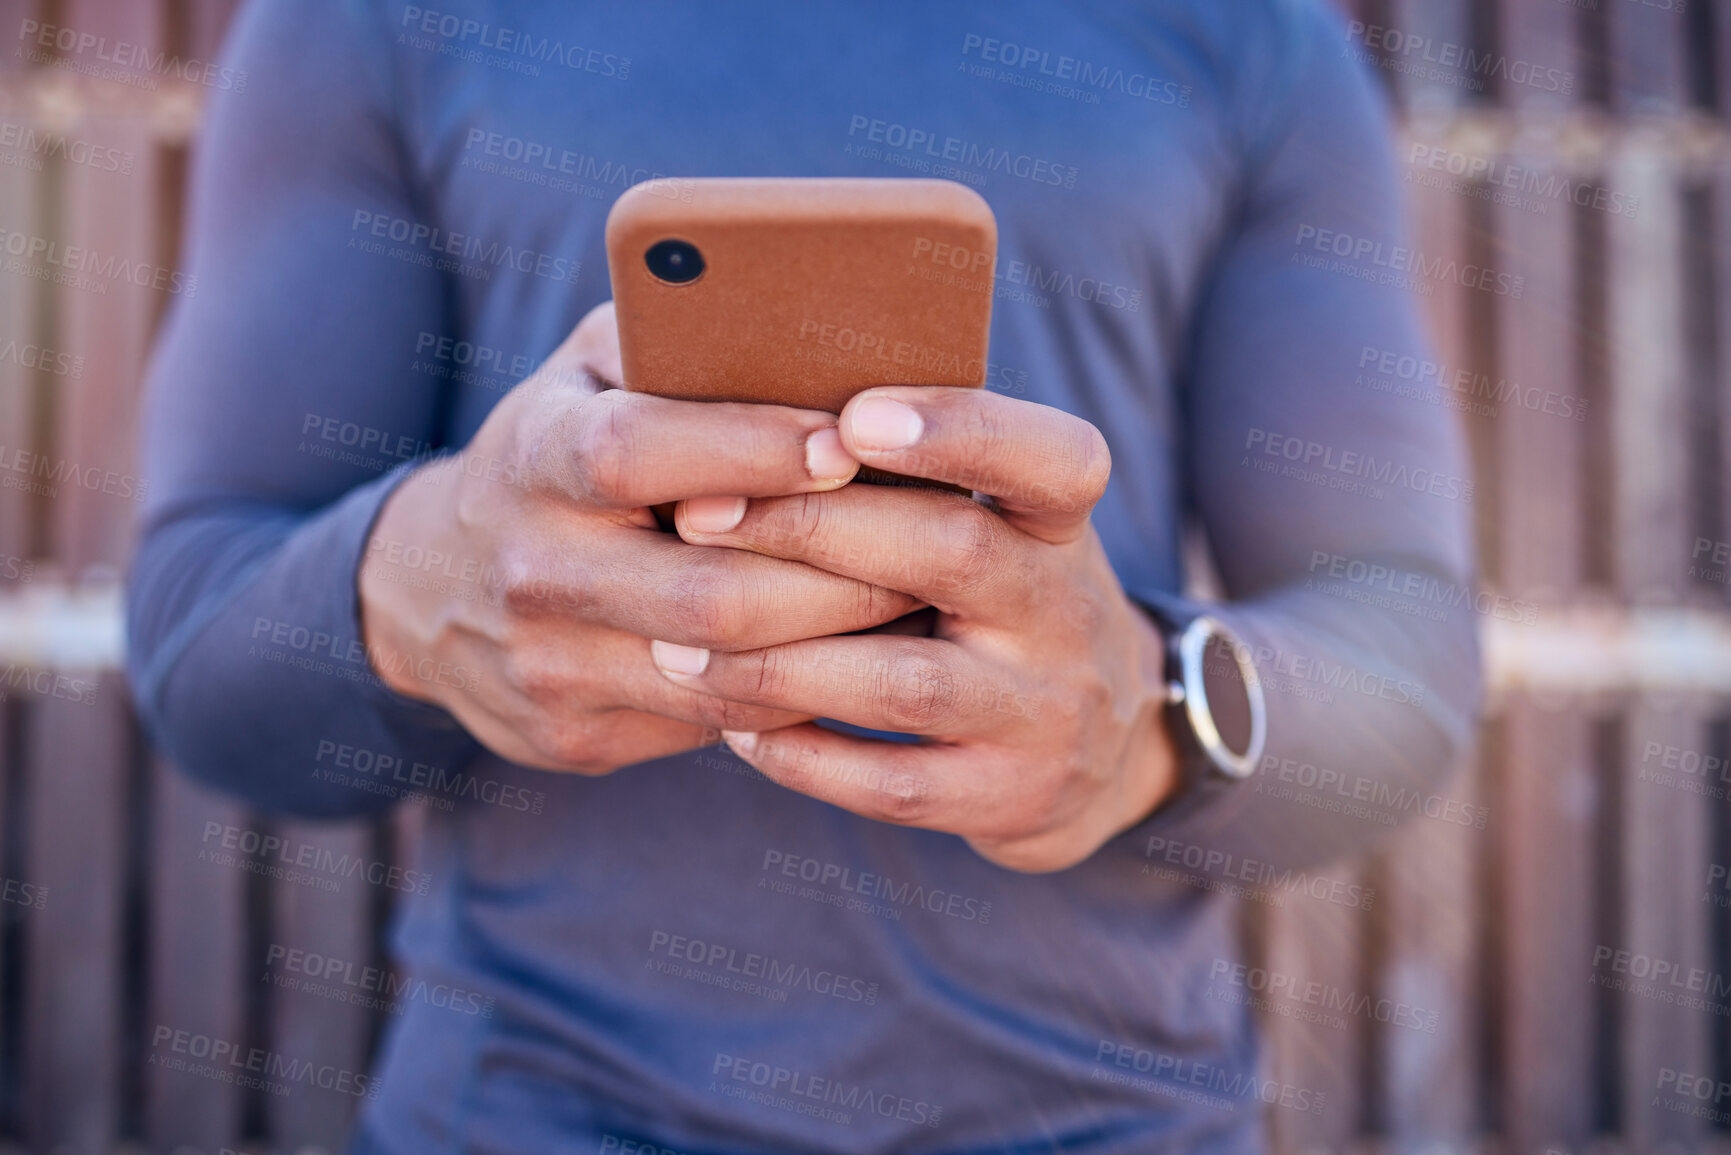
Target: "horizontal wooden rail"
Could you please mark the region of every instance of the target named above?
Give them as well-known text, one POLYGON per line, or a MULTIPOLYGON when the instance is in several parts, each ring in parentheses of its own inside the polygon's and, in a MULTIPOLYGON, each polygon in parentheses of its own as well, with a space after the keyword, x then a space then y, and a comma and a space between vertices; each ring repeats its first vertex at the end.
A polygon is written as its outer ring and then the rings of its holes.
MULTIPOLYGON (((1488 683, 1494 695, 1518 692, 1584 693, 1701 692, 1731 694, 1731 613, 1696 607, 1638 608, 1607 604, 1541 608, 1530 623, 1491 617, 1481 627, 1488 683)), ((0 669, 21 666, 68 671, 111 671, 120 669, 124 655, 123 604, 118 586, 105 582, 75 587, 57 582, 36 582, 0 595, 0 669)), ((1494 596, 1479 599, 1492 605, 1494 596)))

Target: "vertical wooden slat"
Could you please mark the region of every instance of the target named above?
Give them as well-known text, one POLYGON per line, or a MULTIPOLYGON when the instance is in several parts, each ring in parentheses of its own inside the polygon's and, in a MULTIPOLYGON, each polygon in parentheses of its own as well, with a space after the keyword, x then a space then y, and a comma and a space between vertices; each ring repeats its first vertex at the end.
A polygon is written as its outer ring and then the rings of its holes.
MULTIPOLYGON (((136 445, 139 384, 155 322, 166 303, 164 292, 125 280, 87 273, 88 279, 107 282, 105 294, 68 286, 58 294, 60 339, 68 352, 85 358, 82 377, 62 379, 57 395, 57 455, 83 469, 95 468, 137 477, 136 445)), ((94 143, 137 155, 135 173, 123 180, 88 166, 66 165, 61 173, 65 217, 57 239, 109 259, 157 267, 176 259, 158 249, 164 218, 158 196, 158 156, 147 123, 136 119, 111 122, 89 121, 80 131, 94 143)), ((54 504, 53 533, 59 558, 75 572, 93 564, 117 564, 124 560, 138 503, 100 490, 74 493, 69 485, 54 504)), ((145 37, 148 32, 113 29, 111 35, 145 37)))
MULTIPOLYGON (((1718 525, 1709 535, 1714 542, 1731 542, 1731 455, 1731 160, 1721 157, 1704 167, 1706 210, 1712 230, 1709 271, 1711 286, 1701 339, 1712 344, 1698 354, 1708 376, 1700 397, 1716 411, 1719 470, 1717 503, 1718 525)), ((1718 12, 1715 27, 1718 50, 1715 59, 1717 95, 1722 115, 1731 105, 1731 20, 1718 12)), ((1731 866, 1731 805, 1722 800, 1705 807, 1709 842, 1720 864, 1731 866)), ((1725 723, 1731 704, 1723 694, 1710 703, 1712 713, 1699 749, 1718 758, 1730 756, 1725 723)), ((1731 969, 1731 944, 1725 931, 1731 927, 1731 915, 1721 911, 1706 914, 1708 941, 1716 947, 1717 970, 1731 969)), ((1731 1017, 1715 1020, 1709 1046, 1717 1061, 1715 1076, 1731 1079, 1731 1017)), ((1731 601, 1731 580, 1721 577, 1721 586, 1713 598, 1722 607, 1731 601)), ((1692 547, 1691 564, 1698 562, 1692 547)))
MULTIPOLYGON (((0 361, 0 444, 7 451, 36 447, 33 434, 39 384, 35 373, 23 366, 18 358, 0 361)), ((40 343, 40 289, 34 279, 0 274, 0 342, 40 343)), ((35 233, 40 194, 40 176, 23 165, 0 165, 0 228, 35 233)), ((26 559, 33 566, 37 552, 33 529, 33 501, 22 488, 0 487, 0 558, 26 559)), ((12 725, 22 714, 22 704, 0 707, 0 801, 24 771, 13 753, 17 743, 12 725)), ((13 850, 2 837, 10 828, 6 814, 0 809, 0 862, 13 861, 13 850)), ((5 990, 10 977, 4 958, 0 958, 0 990, 5 990)), ((15 63, 0 64, 0 79, 16 76, 15 63)), ((15 1069, 17 1058, 0 1051, 0 1063, 15 1069)), ((17 124, 24 113, 10 108, 2 115, 17 124)), ((0 581, 0 591, 15 592, 18 583, 0 581)), ((13 1024, 0 1019, 0 1039, 13 1024)), ((0 1078, 11 1080, 13 1070, 0 1068, 0 1078)), ((0 669, 7 665, 12 656, 0 654, 0 669)))
POLYGON ((126 869, 125 774, 132 738, 120 677, 103 675, 94 705, 51 696, 34 701, 27 796, 29 878, 47 886, 51 901, 30 922, 23 979, 26 991, 25 1080, 30 1137, 37 1149, 48 1150, 64 1145, 79 1153, 104 1151, 117 1137, 122 1048, 121 968, 123 875, 126 869))
MULTIPOLYGON (((240 807, 199 787, 166 763, 157 763, 153 779, 152 853, 146 868, 150 871, 151 917, 149 932, 151 990, 145 1023, 151 1033, 158 1024, 240 1044, 246 1036, 246 998, 243 984, 260 977, 246 972, 246 874, 236 869, 216 869, 197 859, 207 822, 243 828, 246 820, 240 807)), ((243 1092, 235 1086, 146 1065, 146 1129, 152 1145, 164 1151, 186 1146, 205 1151, 239 1146, 243 1092)))
MULTIPOLYGON (((209 823, 245 828, 253 824, 240 804, 195 785, 164 760, 154 763, 149 938, 151 964, 146 1023, 188 1030, 249 1047, 263 1042, 250 1036, 249 1008, 262 979, 249 955, 249 874, 236 870, 212 870, 195 855, 209 823)), ((239 1150, 248 1093, 236 1085, 197 1079, 146 1065, 144 1131, 154 1150, 239 1150)), ((207 62, 213 59, 236 6, 233 0, 181 0, 172 7, 158 6, 162 16, 154 31, 182 56, 207 62)), ((152 261, 172 265, 178 260, 180 197, 184 192, 184 152, 156 152, 148 141, 138 140, 150 162, 131 180, 147 182, 165 196, 152 219, 135 222, 155 233, 152 261)), ((135 140, 139 132, 120 130, 135 140)), ((149 311, 160 313, 160 300, 149 311)))
POLYGON ((429 817, 426 805, 407 805, 399 804, 390 814, 387 820, 390 836, 393 860, 405 870, 414 869, 429 817))
MULTIPOLYGON (((306 950, 352 963, 357 971, 373 961, 373 907, 378 894, 361 867, 334 892, 281 880, 273 884, 272 940, 286 948, 306 950)), ((373 1012, 362 1007, 273 986, 271 993, 271 1049, 291 1060, 331 1065, 352 1072, 365 1072, 373 1012)), ((269 1099, 271 1138, 288 1150, 311 1145, 338 1151, 357 1105, 353 1096, 314 1086, 297 1085, 285 1096, 269 1099)), ((329 859, 370 862, 376 859, 371 827, 353 824, 336 826, 288 822, 277 831, 291 848, 310 846, 329 853, 329 859)))
POLYGON ((1497 55, 1513 64, 1519 63, 1525 82, 1510 82, 1501 86, 1499 103, 1518 112, 1563 110, 1572 107, 1581 94, 1584 78, 1578 37, 1580 20, 1577 7, 1560 3, 1538 3, 1504 0, 1496 5, 1497 55))
POLYGON ((1426 111, 1452 108, 1488 97, 1488 82, 1467 67, 1466 52, 1473 44, 1471 0, 1392 0, 1390 7, 1390 30, 1398 34, 1400 51, 1383 50, 1382 55, 1403 61, 1408 67, 1396 74, 1395 90, 1406 107, 1426 111), (1428 46, 1407 52, 1406 43, 1416 37, 1428 46))
MULTIPOLYGON (((1276 1110, 1270 1120, 1277 1151, 1300 1152, 1320 1147, 1340 1152, 1357 1136, 1365 1110, 1367 1021, 1348 1014, 1344 1028, 1275 1016, 1262 1017, 1272 1069, 1278 1079, 1325 1095, 1326 1109, 1320 1114, 1276 1110)), ((1261 930, 1261 964, 1298 984, 1323 983, 1345 992, 1365 992, 1369 978, 1365 964, 1369 917, 1361 910, 1315 902, 1301 896, 1289 896, 1284 908, 1267 910, 1261 930)), ((1346 886, 1368 884, 1361 864, 1345 862, 1327 866, 1326 875, 1346 886)))
POLYGON ((1504 877, 1499 994, 1501 1098, 1499 1114, 1510 1145, 1517 1151, 1541 1151, 1553 1146, 1578 1151, 1594 1127, 1594 1010, 1588 971, 1594 947, 1593 828, 1598 798, 1585 726, 1578 714, 1555 703, 1519 696, 1509 704, 1506 775, 1492 801, 1504 877))
MULTIPOLYGON (((0 10, 0 19, 5 21, 10 35, 16 35, 20 20, 40 18, 43 0, 7 0, 0 10)), ((0 54, 0 76, 9 72, 22 72, 30 66, 29 62, 10 53, 0 54)))
MULTIPOLYGON (((1613 398, 1613 480, 1617 577, 1625 599, 1635 604, 1676 604, 1682 597, 1690 539, 1683 314, 1681 202, 1676 174, 1669 160, 1644 138, 1631 137, 1612 155, 1609 180, 1641 198, 1638 216, 1610 218, 1607 271, 1613 398)), ((1699 889, 1679 882, 1691 872, 1705 877, 1709 852, 1704 809, 1692 798, 1637 782, 1643 744, 1654 741, 1687 749, 1700 747, 1700 712, 1683 702, 1648 697, 1635 702, 1629 713, 1620 806, 1624 869, 1620 919, 1627 949, 1690 966, 1709 967, 1699 889)), ((1706 1071, 1708 1025, 1701 1011, 1634 996, 1619 1001, 1622 1049, 1620 1077, 1625 1134, 1641 1142, 1693 1138, 1703 1130, 1700 1119, 1649 1107, 1658 1070, 1706 1071)))
MULTIPOLYGON (((27 946, 26 1082, 33 1137, 44 1150, 63 1143, 80 1152, 102 1150, 118 1137, 122 1081, 136 1074, 124 1068, 123 968, 137 963, 121 958, 127 872, 126 805, 132 734, 120 678, 109 674, 94 706, 51 699, 35 705, 27 789, 32 867, 67 901, 49 906, 27 946)), ((99 273, 85 275, 108 284, 107 292, 56 284, 49 330, 60 349, 84 360, 82 376, 57 378, 49 397, 54 439, 44 450, 62 476, 49 509, 48 529, 51 554, 72 573, 122 563, 137 503, 101 490, 103 473, 134 474, 135 395, 158 298, 151 290, 99 273), (98 486, 80 484, 94 470, 98 486)), ((136 169, 127 182, 92 166, 56 160, 47 171, 59 190, 45 228, 50 240, 112 258, 157 264, 157 185, 145 122, 134 118, 111 123, 86 118, 69 126, 91 144, 135 153, 136 169)), ((65 0, 54 10, 57 19, 78 32, 147 47, 160 46, 159 6, 65 0)))
MULTIPOLYGON (((1585 471, 1593 465, 1584 458, 1585 411, 1577 405, 1524 405, 1518 397, 1504 396, 1493 419, 1498 445, 1499 490, 1487 495, 1499 512, 1499 533, 1495 551, 1501 562, 1500 580, 1512 596, 1554 608, 1581 588, 1586 531, 1579 503, 1585 471)), ((1582 222, 1572 203, 1557 201, 1542 215, 1515 205, 1497 205, 1491 262, 1499 272, 1521 279, 1521 297, 1503 296, 1495 299, 1496 379, 1518 386, 1523 396, 1583 399, 1584 389, 1578 342, 1584 319, 1576 300, 1581 278, 1587 271, 1578 259, 1577 244, 1582 222)), ((1504 163, 1528 168, 1547 180, 1573 174, 1538 149, 1523 151, 1518 140, 1515 151, 1501 159, 1504 163)))
POLYGON ((1640 115, 1673 114, 1682 111, 1688 100, 1685 58, 1685 36, 1689 28, 1683 14, 1690 5, 1673 3, 1670 8, 1628 0, 1603 6, 1603 18, 1608 20, 1610 103, 1619 113, 1640 115))
POLYGON ((1731 116, 1731 21, 1721 7, 1712 12, 1711 27, 1713 42, 1709 47, 1709 60, 1708 65, 1711 70, 1716 107, 1713 111, 1721 118, 1731 116))
MULTIPOLYGON (((1716 407, 1719 469, 1717 505, 1720 520, 1715 533, 1712 527, 1704 527, 1713 542, 1731 542, 1731 158, 1722 158, 1706 168, 1706 195, 1713 234, 1711 240, 1711 315, 1705 318, 1707 330, 1703 339, 1713 343, 1712 351, 1702 355, 1711 378, 1701 391, 1703 403, 1716 407)), ((1689 566, 1705 566, 1709 572, 1722 569, 1728 576, 1720 578, 1717 592, 1702 599, 1708 603, 1731 604, 1731 566, 1714 565, 1710 545, 1705 556, 1697 556, 1692 545, 1689 566)))
MULTIPOLYGON (((0 445, 9 450, 35 447, 31 439, 35 421, 38 374, 13 357, 0 362, 0 445)), ((40 282, 17 274, 0 274, 0 345, 7 341, 41 344, 43 338, 40 305, 40 282)), ((20 165, 0 165, 0 228, 35 236, 40 230, 41 174, 20 165)), ((0 487, 0 555, 20 557, 32 554, 32 507, 34 503, 23 488, 0 487)), ((23 109, 13 109, 0 114, 13 123, 28 123, 29 117, 23 109)))
POLYGON ((198 60, 209 61, 216 58, 228 26, 239 7, 239 0, 184 0, 188 21, 187 35, 188 39, 187 52, 198 60))
MULTIPOLYGON (((1477 1065, 1480 1000, 1474 961, 1479 919, 1477 860, 1488 833, 1414 816, 1378 857, 1380 995, 1437 1013, 1435 1034, 1389 1025, 1376 1030, 1373 1045, 1378 1119, 1391 1139, 1415 1148, 1427 1142, 1464 1143, 1478 1128, 1477 1065)), ((1429 257, 1470 263, 1466 201, 1450 192, 1419 187, 1412 196, 1416 244, 1429 257)), ((1427 302, 1433 346, 1440 361, 1457 370, 1473 366, 1468 291, 1447 284, 1427 302)), ((1441 792, 1473 806, 1476 786, 1470 770, 1461 770, 1441 792)))
MULTIPOLYGON (((1597 797, 1583 723, 1574 707, 1523 694, 1512 697, 1506 713, 1506 762, 1487 791, 1498 847, 1502 957, 1497 960, 1498 1116, 1514 1152, 1542 1151, 1549 1143, 1578 1151, 1592 1128, 1593 1023, 1587 970, 1594 944, 1593 846, 1597 797)), ((1537 408, 1506 402, 1497 413, 1500 582, 1508 596, 1553 609, 1580 589, 1584 554, 1583 425, 1537 408)), ((1566 205, 1542 215, 1498 205, 1491 262, 1499 271, 1522 278, 1522 296, 1496 299, 1497 376, 1542 393, 1580 396, 1578 280, 1585 270, 1577 260, 1577 217, 1566 205)), ((1516 156, 1517 163, 1539 164, 1542 158, 1516 156)))

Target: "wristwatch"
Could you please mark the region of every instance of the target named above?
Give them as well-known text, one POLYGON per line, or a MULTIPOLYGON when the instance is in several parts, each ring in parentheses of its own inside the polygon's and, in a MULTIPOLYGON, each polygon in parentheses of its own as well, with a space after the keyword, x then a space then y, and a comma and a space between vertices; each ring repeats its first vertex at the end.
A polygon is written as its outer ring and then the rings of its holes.
POLYGON ((1180 770, 1187 787, 1239 781, 1253 776, 1265 748, 1267 725, 1266 698, 1249 648, 1232 629, 1213 616, 1192 611, 1176 615, 1159 606, 1145 604, 1165 638, 1165 698, 1169 731, 1180 754, 1180 770))

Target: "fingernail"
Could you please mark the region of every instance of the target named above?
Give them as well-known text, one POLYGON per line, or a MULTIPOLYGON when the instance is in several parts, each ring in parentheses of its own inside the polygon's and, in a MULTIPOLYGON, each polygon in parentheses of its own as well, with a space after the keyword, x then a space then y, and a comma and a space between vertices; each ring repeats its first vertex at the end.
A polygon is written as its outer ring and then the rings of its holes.
POLYGON ((684 505, 685 526, 692 532, 700 534, 716 534, 728 532, 736 527, 742 520, 747 506, 747 500, 742 497, 709 497, 688 498, 684 505))
POLYGON ((706 668, 710 658, 710 652, 706 649, 678 645, 652 639, 651 646, 652 661, 665 673, 671 675, 694 676, 702 674, 706 668))
POLYGON ((867 397, 849 412, 850 428, 853 441, 863 449, 886 451, 905 449, 917 442, 923 431, 923 420, 915 410, 904 404, 886 397, 867 397))
POLYGON ((722 738, 731 749, 743 758, 749 758, 754 751, 760 736, 754 732, 727 731, 723 730, 722 738))
POLYGON ((846 480, 852 478, 858 469, 858 463, 844 448, 837 427, 831 426, 815 431, 806 439, 806 468, 813 479, 823 481, 846 480))

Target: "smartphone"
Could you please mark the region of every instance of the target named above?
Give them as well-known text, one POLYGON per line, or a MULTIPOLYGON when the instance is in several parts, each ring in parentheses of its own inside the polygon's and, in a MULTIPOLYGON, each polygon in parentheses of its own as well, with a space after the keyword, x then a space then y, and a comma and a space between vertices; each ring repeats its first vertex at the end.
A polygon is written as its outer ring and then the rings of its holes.
MULTIPOLYGON (((981 387, 985 385, 997 241, 996 217, 980 194, 957 182, 927 179, 774 178, 661 178, 635 185, 619 198, 607 218, 606 241, 626 388, 684 400, 772 403, 837 412, 861 389, 886 383, 981 387)), ((901 485, 920 481, 862 468, 860 480, 901 485)))

